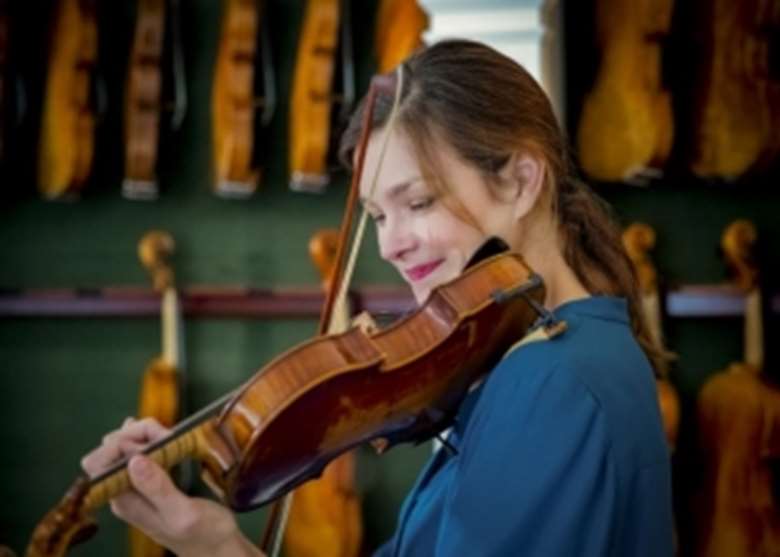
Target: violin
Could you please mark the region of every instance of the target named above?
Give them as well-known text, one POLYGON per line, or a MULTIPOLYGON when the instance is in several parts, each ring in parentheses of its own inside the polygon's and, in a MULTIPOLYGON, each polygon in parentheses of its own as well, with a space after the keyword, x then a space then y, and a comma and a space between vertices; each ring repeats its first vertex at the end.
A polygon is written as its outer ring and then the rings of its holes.
POLYGON ((223 0, 220 37, 214 74, 211 104, 212 116, 213 186, 216 195, 231 198, 245 198, 256 192, 261 174, 257 161, 257 139, 255 134, 256 106, 263 107, 260 120, 263 127, 269 125, 275 106, 273 67, 271 62, 267 23, 267 16, 261 15, 257 0, 223 0), (255 89, 257 59, 262 62, 262 77, 264 96, 257 100, 255 89))
MULTIPOLYGON (((361 547, 363 528, 360 510, 360 500, 355 487, 356 456, 352 450, 336 458, 325 467, 320 478, 303 484, 294 492, 289 510, 288 524, 284 532, 284 548, 286 557, 356 557, 361 547)), ((309 254, 319 272, 326 292, 335 286, 333 279, 338 249, 338 229, 323 229, 312 235, 309 244, 309 254)), ((346 301, 334 310, 328 332, 344 332, 350 327, 350 308, 346 301)))
POLYGON ((334 104, 341 105, 335 119, 340 122, 348 118, 354 99, 354 68, 350 19, 350 4, 348 0, 308 0, 299 39, 293 81, 293 88, 289 118, 290 139, 289 154, 290 190, 317 193, 324 191, 330 180, 328 169, 329 155, 332 151, 332 131, 334 104), (336 75, 341 73, 342 90, 340 96, 333 92, 336 75), (340 57, 340 68, 336 63, 340 57))
MULTIPOLYGON (((623 233, 623 243, 636 271, 640 290, 644 317, 652 340, 657 349, 664 350, 664 342, 661 318, 661 309, 657 273, 648 253, 655 245, 656 239, 655 231, 648 225, 643 223, 632 223, 623 233)), ((680 419, 680 406, 679 397, 668 376, 668 365, 659 370, 659 376, 656 380, 657 395, 668 446, 672 452, 676 448, 680 419)))
POLYGON ((640 181, 644 178, 659 174, 669 155, 673 141, 674 127, 671 98, 662 83, 662 40, 670 30, 673 0, 637 3, 632 0, 596 0, 596 31, 600 60, 595 83, 585 100, 578 128, 577 143, 580 161, 585 172, 594 179, 608 181, 640 181))
MULTIPOLYGON (((165 427, 170 428, 174 426, 179 416, 185 414, 182 394, 184 381, 181 311, 172 268, 168 261, 175 249, 175 242, 169 233, 158 230, 152 230, 143 236, 138 247, 138 254, 142 264, 151 273, 154 290, 161 295, 162 354, 151 361, 143 375, 138 410, 138 418, 152 417, 165 427)), ((130 555, 138 557, 164 556, 165 550, 137 529, 130 528, 130 555)))
MULTIPOLYGON (((411 316, 369 337, 357 326, 341 334, 325 335, 296 346, 269 363, 240 388, 175 427, 169 437, 149 446, 144 452, 165 469, 193 456, 203 464, 206 483, 235 511, 248 511, 276 499, 304 482, 320 475, 325 465, 339 455, 367 441, 381 439, 384 451, 401 442, 422 443, 450 425, 458 406, 473 382, 482 376, 531 325, 538 316, 534 305, 543 302, 544 285, 515 252, 493 256, 467 269, 460 277, 435 289, 425 304, 411 316)), ((94 478, 79 478, 61 501, 37 526, 27 551, 27 557, 63 555, 69 545, 94 532, 95 526, 87 515, 130 486, 125 462, 94 478)))
POLYGON ((780 554, 780 508, 776 502, 776 477, 780 448, 780 389, 763 374, 763 330, 761 293, 758 287, 758 268, 752 258, 751 248, 756 238, 756 229, 749 221, 739 220, 728 226, 722 238, 722 248, 731 269, 736 273, 734 283, 745 294, 744 361, 732 363, 727 369, 712 376, 701 390, 698 402, 698 421, 701 455, 704 468, 697 512, 696 555, 700 557, 768 557, 780 554))
POLYGON ((390 71, 402 62, 423 44, 422 33, 429 28, 429 17, 416 0, 382 0, 379 9, 377 18, 375 48, 378 61, 378 73, 386 73, 390 71))
POLYGON ((780 122, 780 69, 776 59, 777 37, 780 32, 780 7, 776 0, 745 0, 738 2, 727 0, 697 3, 696 19, 701 25, 700 63, 698 67, 693 126, 694 130, 692 158, 690 164, 692 172, 700 177, 733 179, 758 166, 772 162, 780 151, 780 134, 777 129, 780 122))
POLYGON ((93 165, 95 137, 96 111, 93 105, 91 92, 93 88, 97 61, 98 30, 97 25, 97 0, 58 0, 56 16, 53 21, 50 44, 50 56, 46 81, 38 159, 38 182, 40 193, 47 199, 60 199, 72 197, 82 189, 89 177, 93 165))
POLYGON ((178 0, 164 0, 138 0, 134 34, 128 67, 124 117, 124 137, 125 151, 124 178, 122 184, 122 193, 125 198, 139 200, 150 200, 158 198, 157 169, 161 116, 165 109, 163 99, 163 59, 166 28, 170 28, 172 56, 174 101, 170 127, 174 130, 181 126, 186 110, 186 93, 179 23, 178 0))

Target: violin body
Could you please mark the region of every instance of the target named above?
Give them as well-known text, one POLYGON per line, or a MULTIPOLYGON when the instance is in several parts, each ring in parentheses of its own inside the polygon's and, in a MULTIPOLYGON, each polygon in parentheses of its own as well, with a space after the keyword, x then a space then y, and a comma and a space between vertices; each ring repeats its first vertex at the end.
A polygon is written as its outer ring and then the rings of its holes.
POLYGON ((704 490, 697 515, 700 521, 697 553, 698 557, 774 557, 780 554, 780 510, 774 496, 774 470, 780 456, 780 389, 763 381, 756 368, 747 363, 736 363, 723 372, 717 374, 703 387, 699 400, 699 428, 704 467, 704 490))
POLYGON ((39 149, 38 174, 39 188, 42 195, 48 199, 62 198, 78 192, 85 184, 92 168, 94 149, 95 115, 90 96, 94 70, 97 60, 97 0, 59 0, 51 35, 50 57, 46 84, 39 149))
POLYGON ((596 0, 596 17, 597 40, 601 55, 595 84, 585 100, 579 125, 577 141, 579 155, 583 168, 590 177, 606 181, 631 181, 649 168, 657 169, 663 166, 671 150, 674 128, 670 95, 662 86, 661 73, 661 39, 670 29, 673 0, 596 0))
POLYGON ((711 377, 702 389, 699 398, 699 431, 704 471, 697 518, 697 556, 702 557, 772 557, 780 555, 780 510, 776 498, 777 494, 775 477, 780 451, 780 389, 767 381, 762 374, 764 363, 764 342, 761 294, 758 284, 759 269, 756 264, 753 249, 758 232, 751 221, 739 219, 728 225, 722 236, 721 247, 729 268, 734 275, 733 283, 745 293, 744 354, 742 362, 731 364, 727 370, 711 377))
POLYGON ((375 48, 377 55, 379 73, 385 73, 390 71, 402 62, 423 44, 422 34, 429 26, 428 14, 422 9, 416 0, 382 0, 378 11, 375 48))
POLYGON ((294 75, 289 127, 290 131, 289 167, 290 175, 290 188, 296 191, 322 191, 329 182, 327 167, 327 158, 330 145, 331 123, 331 113, 333 102, 332 88, 335 68, 340 18, 340 0, 307 0, 306 10, 299 40, 294 75))
POLYGON ((220 491, 225 501, 237 511, 246 511, 272 500, 309 479, 318 476, 326 464, 341 453, 369 440, 385 448, 403 442, 423 442, 448 426, 469 385, 491 369, 509 347, 526 332, 537 315, 521 294, 500 303, 491 297, 494 292, 522 288, 526 296, 541 302, 545 293, 540 278, 533 276, 517 253, 493 257, 469 269, 455 281, 435 289, 422 309, 393 326, 369 336, 356 326, 343 334, 320 337, 297 347, 274 360, 225 407, 215 428, 223 440, 221 451, 204 460, 210 483, 220 491))
POLYGON ((701 177, 734 179, 762 162, 768 162, 780 152, 780 63, 773 61, 778 67, 773 68, 772 42, 780 31, 780 3, 776 0, 715 0, 711 2, 699 2, 698 20, 703 24, 698 94, 696 100, 694 151, 690 169, 701 177))
POLYGON ((158 194, 156 174, 161 106, 162 76, 161 66, 164 38, 166 10, 166 0, 138 0, 135 30, 129 66, 125 107, 125 176, 122 187, 123 196, 133 199, 155 199, 158 194))
MULTIPOLYGON (((356 455, 354 451, 347 451, 329 463, 324 469, 321 476, 300 486, 290 495, 291 501, 283 541, 285 556, 290 557, 358 557, 361 546, 363 531, 360 498, 355 485, 356 455)), ((326 293, 334 286, 333 279, 338 253, 338 229, 326 229, 316 232, 311 238, 309 244, 309 254, 319 272, 326 293)), ((346 303, 336 305, 327 328, 328 333, 343 332, 350 328, 350 305, 346 303)))
POLYGON ((256 106, 254 86, 260 13, 256 0, 223 0, 221 32, 214 75, 212 95, 212 115, 213 185, 216 194, 223 197, 244 198, 255 192, 260 180, 260 173, 253 159, 255 136, 255 120, 256 106))

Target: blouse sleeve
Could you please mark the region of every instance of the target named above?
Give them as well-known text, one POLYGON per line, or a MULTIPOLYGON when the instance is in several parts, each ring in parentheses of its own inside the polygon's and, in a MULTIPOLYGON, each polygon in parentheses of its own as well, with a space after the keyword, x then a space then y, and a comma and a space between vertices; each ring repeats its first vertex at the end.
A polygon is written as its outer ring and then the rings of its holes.
POLYGON ((552 368, 543 373, 529 373, 528 369, 512 369, 511 364, 498 367, 492 374, 505 376, 487 384, 462 442, 455 480, 448 493, 445 513, 437 539, 437 556, 473 555, 490 556, 522 555, 527 557, 560 555, 601 556, 608 553, 617 486, 613 461, 600 407, 589 391, 564 369, 552 368))

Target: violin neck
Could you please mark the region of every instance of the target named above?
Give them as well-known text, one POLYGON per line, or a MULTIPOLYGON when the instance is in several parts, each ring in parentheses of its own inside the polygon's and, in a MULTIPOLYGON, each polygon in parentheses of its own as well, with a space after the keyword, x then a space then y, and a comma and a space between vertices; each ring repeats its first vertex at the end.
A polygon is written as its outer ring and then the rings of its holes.
POLYGON ((182 329, 181 325, 180 306, 176 290, 171 287, 165 289, 162 299, 162 310, 161 314, 162 328, 162 342, 163 358, 165 362, 177 370, 183 369, 183 360, 181 336, 182 329))
POLYGON ((752 365, 755 370, 759 371, 763 368, 764 360, 764 340, 762 310, 761 293, 758 287, 751 289, 746 295, 745 305, 744 342, 744 358, 745 362, 752 365))
MULTIPOLYGON (((215 420, 211 419, 236 393, 230 392, 180 423, 164 438, 145 447, 142 452, 165 469, 169 469, 188 458, 202 459, 209 451, 209 440, 213 435, 215 420)), ((90 488, 84 499, 84 509, 88 511, 97 509, 112 498, 128 489, 130 484, 127 468, 129 459, 124 459, 102 473, 90 479, 90 488)))
MULTIPOLYGON (((169 440, 165 444, 148 452, 144 451, 148 457, 164 468, 169 469, 189 457, 196 457, 203 449, 203 438, 204 430, 210 422, 207 422, 169 440)), ((105 473, 91 482, 90 488, 84 499, 84 509, 91 512, 104 505, 111 499, 129 489, 131 485, 127 468, 127 461, 124 461, 119 469, 105 473)))
POLYGON ((656 347, 660 348, 664 346, 664 342, 661 315, 660 300, 658 290, 654 289, 643 294, 641 300, 642 305, 648 332, 652 340, 656 347))

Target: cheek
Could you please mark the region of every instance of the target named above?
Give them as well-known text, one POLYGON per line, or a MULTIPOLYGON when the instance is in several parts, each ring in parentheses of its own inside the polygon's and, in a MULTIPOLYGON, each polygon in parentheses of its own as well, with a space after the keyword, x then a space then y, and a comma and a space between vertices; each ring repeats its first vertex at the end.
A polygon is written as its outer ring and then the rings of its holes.
POLYGON ((424 233, 426 245, 433 251, 439 254, 447 256, 452 264, 460 270, 484 240, 484 234, 467 223, 445 212, 440 218, 428 220, 424 233))
POLYGON ((421 242, 429 248, 435 249, 446 245, 446 232, 444 228, 438 225, 435 219, 421 220, 416 227, 417 235, 421 242))

